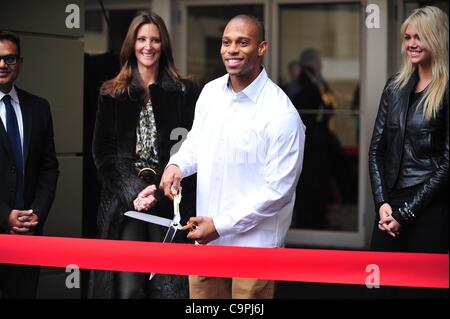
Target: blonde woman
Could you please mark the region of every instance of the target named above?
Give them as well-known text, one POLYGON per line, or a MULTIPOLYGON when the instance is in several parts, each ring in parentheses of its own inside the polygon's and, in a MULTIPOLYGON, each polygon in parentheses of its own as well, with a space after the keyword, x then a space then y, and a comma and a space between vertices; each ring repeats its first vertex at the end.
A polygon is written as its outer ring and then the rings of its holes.
POLYGON ((369 152, 369 164, 373 195, 376 208, 376 220, 370 249, 381 251, 434 252, 448 253, 449 207, 447 196, 449 177, 448 172, 449 160, 448 45, 448 16, 436 7, 429 6, 417 9, 406 19, 401 28, 402 42, 402 66, 399 73, 389 79, 382 95, 369 152))

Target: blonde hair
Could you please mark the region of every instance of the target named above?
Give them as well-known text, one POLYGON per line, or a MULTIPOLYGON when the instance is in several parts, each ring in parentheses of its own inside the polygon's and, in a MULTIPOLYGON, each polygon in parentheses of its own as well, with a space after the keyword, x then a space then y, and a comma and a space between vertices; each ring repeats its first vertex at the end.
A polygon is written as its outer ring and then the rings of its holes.
POLYGON ((173 80, 178 80, 183 79, 177 71, 174 62, 169 34, 162 18, 158 15, 154 13, 140 12, 131 22, 120 52, 120 62, 121 68, 119 74, 111 80, 104 82, 100 90, 101 94, 108 95, 116 98, 126 93, 130 96, 132 90, 142 87, 137 78, 137 64, 134 49, 138 31, 140 27, 146 24, 152 24, 156 25, 160 33, 161 43, 161 54, 159 62, 159 69, 165 70, 173 80))
MULTIPOLYGON (((425 92, 420 102, 423 106, 423 115, 425 119, 431 119, 435 117, 447 89, 449 68, 448 39, 448 17, 443 11, 436 7, 432 6, 426 6, 426 7, 415 9, 412 13, 403 23, 400 30, 402 38, 409 24, 415 27, 419 36, 425 47, 431 53, 432 73, 432 79, 425 92)), ((394 78, 393 85, 396 88, 402 88, 407 84, 410 78, 416 70, 416 66, 411 63, 407 56, 406 50, 404 45, 402 45, 402 65, 399 74, 394 78)))

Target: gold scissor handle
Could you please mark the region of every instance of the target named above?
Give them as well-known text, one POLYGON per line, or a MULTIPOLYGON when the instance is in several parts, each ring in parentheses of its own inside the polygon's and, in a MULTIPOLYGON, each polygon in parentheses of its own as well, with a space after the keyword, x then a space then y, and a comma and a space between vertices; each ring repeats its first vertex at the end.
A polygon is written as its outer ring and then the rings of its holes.
POLYGON ((183 226, 179 226, 178 229, 179 230, 185 230, 189 229, 191 231, 195 229, 197 227, 193 224, 188 222, 187 224, 183 226))

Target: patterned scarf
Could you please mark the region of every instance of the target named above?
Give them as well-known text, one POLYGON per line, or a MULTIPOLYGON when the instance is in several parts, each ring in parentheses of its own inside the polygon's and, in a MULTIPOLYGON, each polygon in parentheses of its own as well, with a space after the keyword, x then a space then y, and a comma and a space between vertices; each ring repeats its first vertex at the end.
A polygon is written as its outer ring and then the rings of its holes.
POLYGON ((142 109, 140 113, 139 124, 136 130, 137 138, 136 150, 137 160, 135 164, 137 169, 141 169, 149 166, 149 164, 156 165, 158 162, 157 146, 156 144, 157 134, 155 120, 152 105, 151 99, 149 99, 146 105, 142 109))

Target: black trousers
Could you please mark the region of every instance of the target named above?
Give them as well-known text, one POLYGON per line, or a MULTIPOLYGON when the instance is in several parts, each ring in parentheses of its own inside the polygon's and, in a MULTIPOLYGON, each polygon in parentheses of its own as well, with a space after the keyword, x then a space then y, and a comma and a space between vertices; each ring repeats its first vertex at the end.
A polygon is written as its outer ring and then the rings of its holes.
MULTIPOLYGON (((121 299, 145 299, 149 298, 170 299, 185 299, 189 297, 188 290, 188 277, 175 275, 157 274, 150 282, 148 273, 117 272, 117 280, 118 284, 116 288, 116 296, 121 299)), ((140 241, 161 242, 167 230, 166 227, 155 225, 132 219, 128 219, 122 232, 121 239, 123 240, 140 241)), ((174 241, 182 241, 181 234, 177 233, 174 241)))
MULTIPOLYGON (((149 295, 150 283, 148 279, 148 274, 142 273, 122 272, 118 272, 117 276, 118 276, 117 296, 121 299, 145 299, 149 295)), ((150 241, 155 242, 160 241, 160 231, 159 226, 132 219, 128 219, 125 224, 121 236, 121 240, 138 241, 150 241)))
POLYGON ((32 299, 36 298, 37 289, 39 280, 40 270, 40 266, 31 266, 7 264, 0 264, 0 298, 5 299, 32 299))
MULTIPOLYGON (((371 244, 371 250, 375 251, 398 252, 442 253, 448 253, 449 245, 449 204, 446 198, 447 190, 444 190, 434 198, 429 205, 419 212, 417 219, 409 225, 402 226, 400 230, 400 235, 395 238, 384 232, 378 229, 379 215, 377 211, 373 229, 371 244)), ((396 287, 385 287, 368 289, 367 293, 367 297, 372 298, 406 299, 429 298, 437 299, 448 298, 449 294, 448 289, 422 288, 396 287)), ((406 189, 398 190, 393 190, 389 192, 389 203, 394 211, 404 204, 405 201, 410 201, 412 197, 420 186, 420 184, 406 189)))
MULTIPOLYGON (((401 252, 417 252, 440 253, 448 253, 449 247, 449 205, 447 197, 448 188, 437 195, 421 212, 417 212, 418 217, 413 223, 403 226, 400 230, 400 235, 395 238, 384 232, 378 229, 379 215, 377 211, 373 229, 371 245, 371 250, 378 251, 401 252)), ((394 211, 403 206, 405 201, 410 201, 421 185, 417 185, 406 189, 398 190, 393 190, 389 192, 389 203, 394 211)))

